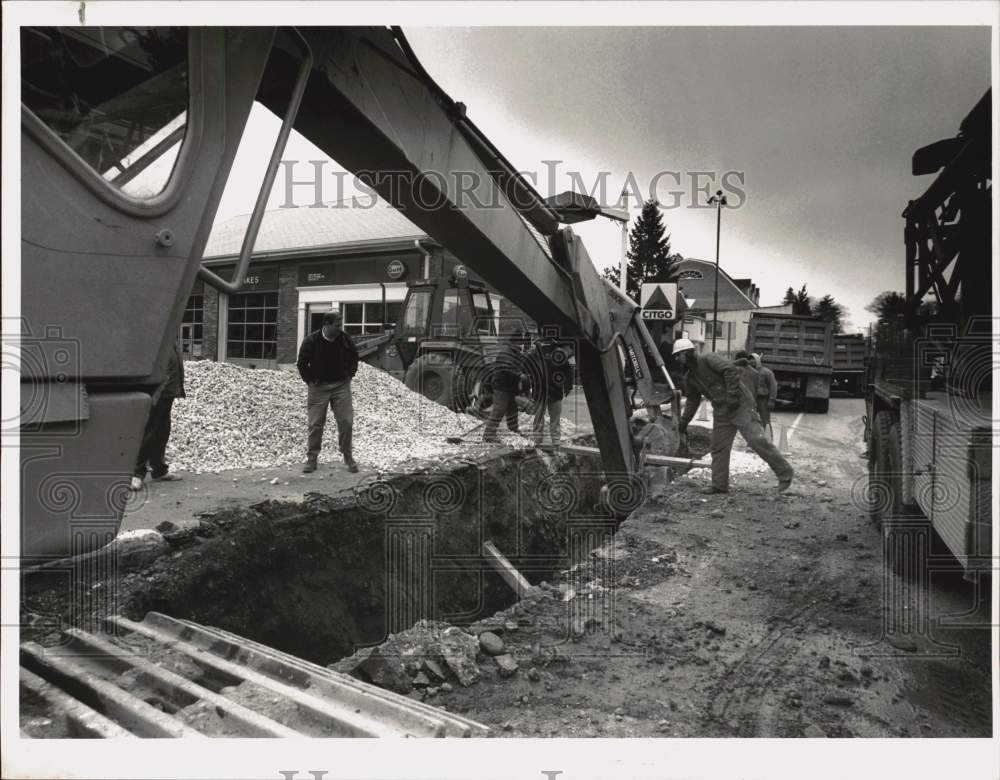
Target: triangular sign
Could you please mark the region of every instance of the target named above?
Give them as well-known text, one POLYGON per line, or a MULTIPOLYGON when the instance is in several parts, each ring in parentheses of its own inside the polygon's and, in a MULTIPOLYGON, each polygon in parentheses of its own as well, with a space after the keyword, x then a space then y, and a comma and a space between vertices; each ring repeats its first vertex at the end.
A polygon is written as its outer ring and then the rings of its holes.
POLYGON ((663 290, 660 286, 657 286, 643 308, 653 310, 670 309, 671 307, 663 290))

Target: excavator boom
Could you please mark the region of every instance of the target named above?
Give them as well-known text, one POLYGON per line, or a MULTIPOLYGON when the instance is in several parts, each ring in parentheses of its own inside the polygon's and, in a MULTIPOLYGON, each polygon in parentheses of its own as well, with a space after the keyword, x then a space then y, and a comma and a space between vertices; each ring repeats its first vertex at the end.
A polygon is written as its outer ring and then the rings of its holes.
MULTIPOLYGON (((632 408, 625 379, 625 354, 638 383, 651 381, 646 354, 659 361, 632 303, 600 277, 582 242, 468 118, 463 105, 452 101, 422 69, 401 31, 383 27, 306 28, 108 28, 23 28, 21 41, 23 110, 22 353, 33 349, 37 360, 22 359, 22 517, 22 555, 29 557, 81 553, 106 543, 116 534, 127 500, 112 488, 133 469, 149 404, 196 275, 227 293, 238 291, 287 136, 294 127, 442 244, 535 320, 577 341, 579 369, 607 479, 632 479, 639 464, 629 425, 632 408), (232 279, 222 279, 201 265, 201 258, 254 99, 284 119, 232 279), (168 158, 161 190, 137 192, 137 176, 161 163, 168 158), (53 497, 66 495, 64 483, 72 486, 72 508, 53 497)), ((639 388, 647 402, 653 390, 639 388)))

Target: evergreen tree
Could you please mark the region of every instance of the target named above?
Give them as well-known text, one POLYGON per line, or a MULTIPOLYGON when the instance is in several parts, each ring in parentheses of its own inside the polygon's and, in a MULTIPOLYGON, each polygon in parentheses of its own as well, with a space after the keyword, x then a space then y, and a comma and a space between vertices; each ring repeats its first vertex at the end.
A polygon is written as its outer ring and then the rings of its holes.
MULTIPOLYGON (((641 283, 649 281, 666 282, 676 281, 677 265, 682 258, 680 254, 670 255, 670 237, 666 230, 658 204, 654 199, 644 202, 642 211, 630 233, 627 268, 628 274, 626 294, 636 302, 640 300, 641 283)), ((617 266, 605 270, 604 277, 620 288, 620 272, 617 266)))
POLYGON ((782 302, 783 305, 794 305, 796 298, 795 292, 791 286, 789 286, 786 291, 784 298, 782 302))
POLYGON ((838 334, 844 332, 844 319, 847 313, 845 307, 841 304, 837 303, 831 295, 825 294, 818 302, 814 312, 823 321, 833 323, 833 333, 838 334))
POLYGON ((803 284, 800 290, 794 294, 794 299, 791 301, 793 308, 792 314, 803 315, 812 315, 812 300, 807 292, 806 284, 803 284))

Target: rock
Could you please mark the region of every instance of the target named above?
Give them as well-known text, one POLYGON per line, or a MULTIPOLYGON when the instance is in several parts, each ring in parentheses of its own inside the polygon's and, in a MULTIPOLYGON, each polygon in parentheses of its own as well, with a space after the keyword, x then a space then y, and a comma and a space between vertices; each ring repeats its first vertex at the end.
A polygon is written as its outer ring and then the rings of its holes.
POLYGON ((853 706, 853 701, 849 696, 838 694, 830 694, 823 697, 823 702, 835 706, 853 706))
POLYGON ((830 664, 830 658, 825 655, 821 656, 818 662, 818 666, 821 668, 829 668, 830 664))
POLYGON ((430 697, 436 696, 438 692, 438 688, 434 686, 426 687, 426 694, 430 697))
POLYGON ((584 620, 580 618, 576 618, 571 622, 570 629, 571 636, 574 641, 577 641, 585 636, 586 632, 586 624, 584 620))
POLYGON ((412 681, 413 687, 422 687, 426 688, 430 686, 430 681, 427 676, 427 675, 422 672, 418 672, 412 681))
POLYGON ((405 666, 398 656, 385 655, 377 647, 358 667, 374 684, 392 691, 405 694, 411 692, 413 683, 410 677, 406 672, 405 666))
POLYGON ((723 511, 719 509, 713 509, 709 514, 710 517, 715 518, 722 518, 725 516, 723 511))
POLYGON ((493 656, 502 655, 505 651, 505 646, 503 640, 494 633, 490 631, 482 632, 478 637, 479 645, 483 652, 488 655, 493 656))
POLYGON ((894 634, 890 634, 885 637, 888 643, 897 649, 907 652, 915 652, 917 649, 917 644, 912 638, 904 635, 894 634))
POLYGON ((873 669, 869 666, 863 666, 860 670, 861 675, 866 678, 871 678, 873 675, 873 669))
MULTIPOLYGON (((163 535, 152 530, 126 531, 114 539, 105 549, 114 556, 119 573, 134 572, 145 568, 156 559, 172 550, 171 546, 163 535)), ((104 555, 103 549, 92 555, 104 555)))
POLYGON ((178 526, 174 523, 168 520, 164 520, 155 527, 158 532, 163 533, 168 533, 177 530, 178 526))
POLYGON ((273 485, 277 485, 280 483, 280 479, 276 477, 269 481, 269 484, 273 485))
POLYGON ((705 627, 709 632, 720 635, 726 635, 726 628, 721 626, 717 624, 712 621, 705 621, 704 624, 705 627))
POLYGON ((359 668, 366 659, 374 652, 375 648, 370 647, 361 649, 355 653, 327 666, 328 669, 344 674, 348 674, 356 676, 359 668))
POLYGON ((537 668, 533 667, 528 670, 527 675, 530 681, 535 682, 539 682, 541 679, 541 675, 537 668))
POLYGON ((808 724, 803 731, 803 736, 809 738, 826 738, 826 732, 814 724, 808 724))
POLYGON ((800 522, 797 520, 788 520, 784 522, 784 528, 792 529, 800 527, 800 522))
POLYGON ((427 673, 428 677, 436 681, 442 681, 446 679, 446 676, 439 663, 433 659, 428 658, 423 661, 423 668, 427 673))
POLYGON ((445 682, 440 685, 440 690, 443 692, 450 692, 453 690, 453 686, 449 682, 445 682))
POLYGON ((819 480, 815 483, 820 487, 826 487, 828 483, 827 482, 826 480, 819 480))
MULTIPOLYGON (((518 621, 505 621, 504 626, 505 631, 514 631, 519 628, 520 620, 530 621, 530 619, 523 618, 518 621)), ((530 625, 529 621, 526 625, 530 625)))
POLYGON ((460 684, 467 687, 479 680, 480 674, 476 660, 479 644, 476 638, 454 627, 450 627, 443 632, 440 639, 440 648, 446 664, 458 680, 460 684))
POLYGON ((495 663, 501 677, 506 678, 513 676, 518 670, 518 665, 515 659, 509 654, 503 654, 492 657, 495 663))
POLYGON ((835 536, 835 540, 844 542, 848 541, 848 535, 844 533, 840 533, 835 536))

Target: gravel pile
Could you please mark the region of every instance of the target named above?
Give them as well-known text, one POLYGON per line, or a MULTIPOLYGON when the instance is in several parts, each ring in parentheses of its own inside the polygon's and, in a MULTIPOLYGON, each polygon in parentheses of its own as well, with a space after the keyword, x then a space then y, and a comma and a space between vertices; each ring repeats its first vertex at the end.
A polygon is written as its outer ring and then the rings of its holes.
MULTIPOLYGON (((306 388, 295 371, 254 369, 209 361, 190 361, 184 364, 186 398, 175 401, 167 457, 173 470, 199 473, 297 464, 304 461, 307 431, 306 388)), ((354 457, 361 465, 384 470, 408 460, 480 450, 481 428, 469 435, 470 443, 458 445, 446 443, 446 437, 463 436, 480 422, 467 415, 455 413, 413 392, 388 374, 362 363, 353 382, 354 420, 354 457)), ((340 460, 334 417, 329 412, 320 461, 333 462, 340 460)), ((500 442, 512 446, 526 446, 528 440, 508 432, 501 422, 500 442)), ((521 431, 530 432, 531 419, 521 414, 521 431)), ((563 420, 563 437, 572 433, 572 424, 563 420)))

